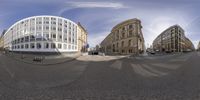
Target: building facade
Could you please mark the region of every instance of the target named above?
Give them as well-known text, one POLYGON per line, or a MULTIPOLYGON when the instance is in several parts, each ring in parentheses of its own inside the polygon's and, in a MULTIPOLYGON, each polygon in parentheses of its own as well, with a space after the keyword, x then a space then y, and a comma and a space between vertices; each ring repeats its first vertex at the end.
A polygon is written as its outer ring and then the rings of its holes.
POLYGON ((32 16, 34 17, 29 17, 21 20, 12 25, 6 32, 3 36, 4 40, 4 47, 6 50, 13 51, 36 52, 77 52, 79 51, 78 42, 78 37, 79 33, 78 32, 79 28, 77 24, 72 21, 68 19, 56 16, 32 16))
POLYGON ((3 50, 3 36, 0 36, 0 50, 3 50))
POLYGON ((120 23, 114 27, 113 28, 111 31, 111 33, 102 41, 100 45, 101 51, 107 54, 138 54, 143 52, 144 50, 144 38, 143 38, 141 22, 139 19, 133 18, 135 19, 130 19, 120 23))
POLYGON ((197 46, 197 50, 200 51, 200 40, 197 46))
POLYGON ((78 34, 79 32, 78 39, 78 51, 85 52, 87 52, 87 47, 88 43, 87 42, 87 38, 88 34, 86 29, 80 24, 80 21, 78 24, 78 34))
POLYGON ((4 46, 4 40, 3 35, 5 34, 6 30, 3 30, 2 34, 0 36, 0 50, 3 50, 4 46))
POLYGON ((153 48, 155 51, 166 52, 181 52, 190 50, 194 50, 194 46, 190 40, 185 36, 185 33, 183 29, 178 25, 174 25, 170 27, 161 33, 153 42, 153 48))

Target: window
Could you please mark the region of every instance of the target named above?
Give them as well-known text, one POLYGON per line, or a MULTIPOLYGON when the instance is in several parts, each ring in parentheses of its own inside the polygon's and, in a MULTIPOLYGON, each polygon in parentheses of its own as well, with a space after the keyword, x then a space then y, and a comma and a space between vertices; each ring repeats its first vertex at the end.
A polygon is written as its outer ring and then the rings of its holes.
POLYGON ((30 41, 35 41, 35 36, 33 35, 30 36, 30 41))
POLYGON ((47 24, 49 24, 49 21, 44 22, 47 24))
POLYGON ((49 43, 45 43, 45 49, 48 49, 49 47, 49 43))
POLYGON ((51 43, 51 48, 55 49, 56 47, 55 43, 51 43))
POLYGON ((62 39, 62 35, 59 35, 59 38, 62 39))
POLYGON ((57 19, 52 17, 51 20, 55 20, 57 19))
POLYGON ((133 27, 133 25, 129 25, 129 29, 132 29, 133 27))
POLYGON ((45 34, 45 40, 49 40, 49 34, 47 34, 49 33, 45 34))
POLYGON ((28 49, 29 48, 29 44, 25 44, 25 48, 28 49))
POLYGON ((56 27, 51 27, 52 30, 56 30, 56 27))
POLYGON ((49 30, 49 26, 46 26, 46 30, 49 30))
POLYGON ((123 27, 122 29, 124 32, 125 28, 125 27, 123 27))
POLYGON ((124 41, 121 42, 121 47, 124 47, 124 41))
POLYGON ((21 43, 25 42, 24 41, 24 38, 21 38, 21 43))
POLYGON ((56 22, 50 22, 55 25, 56 25, 56 22))
POLYGON ((24 45, 22 43, 21 48, 22 49, 24 49, 24 45))
POLYGON ((61 49, 62 49, 62 45, 60 44, 58 44, 58 48, 61 49))
POLYGON ((32 49, 35 48, 35 44, 33 43, 31 43, 30 46, 32 49))
POLYGON ((129 31, 129 36, 132 36, 132 31, 129 31))
POLYGON ((65 38, 64 41, 67 42, 67 38, 65 38))
POLYGON ((122 33, 122 38, 125 38, 125 33, 122 33))
POLYGON ((19 40, 18 38, 17 43, 20 43, 20 39, 19 40))
POLYGON ((29 36, 26 36, 25 38, 25 42, 29 42, 29 36))
POLYGON ((41 44, 39 43, 36 44, 38 50, 39 49, 41 48, 41 44))
POLYGON ((64 45, 64 49, 67 49, 67 45, 65 43, 64 45))
POLYGON ((37 38, 36 39, 37 41, 41 41, 42 39, 42 34, 41 33, 37 33, 37 38))
POLYGON ((131 46, 131 40, 128 41, 128 46, 131 46))
POLYGON ((71 37, 69 37, 69 43, 71 43, 71 37))
POLYGON ((53 34, 53 36, 51 36, 55 39, 56 38, 56 34, 53 34))

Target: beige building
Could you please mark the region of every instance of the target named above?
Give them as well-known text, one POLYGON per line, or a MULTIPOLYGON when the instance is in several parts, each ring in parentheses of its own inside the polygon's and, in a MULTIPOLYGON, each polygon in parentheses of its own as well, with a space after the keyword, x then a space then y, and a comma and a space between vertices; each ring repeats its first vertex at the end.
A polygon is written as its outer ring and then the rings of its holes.
POLYGON ((143 38, 141 22, 139 19, 133 18, 135 19, 130 19, 125 21, 118 24, 114 27, 113 28, 110 34, 102 41, 100 45, 101 47, 101 52, 103 52, 107 54, 138 54, 143 52, 144 50, 144 38, 143 38))
POLYGON ((194 46, 190 40, 185 36, 185 33, 183 29, 178 25, 174 25, 170 27, 161 33, 153 42, 153 48, 155 51, 166 52, 182 52, 190 50, 194 50, 194 46))
POLYGON ((3 30, 3 31, 0 37, 0 50, 3 50, 4 46, 4 40, 3 35, 5 34, 6 30, 3 30))
POLYGON ((197 47, 198 52, 200 49, 200 40, 197 46, 197 47))
POLYGON ((0 36, 0 50, 4 49, 3 48, 3 36, 0 36))
POLYGON ((87 52, 87 44, 88 46, 87 42, 87 38, 88 34, 86 29, 80 24, 80 21, 78 24, 78 51, 83 52, 87 52))

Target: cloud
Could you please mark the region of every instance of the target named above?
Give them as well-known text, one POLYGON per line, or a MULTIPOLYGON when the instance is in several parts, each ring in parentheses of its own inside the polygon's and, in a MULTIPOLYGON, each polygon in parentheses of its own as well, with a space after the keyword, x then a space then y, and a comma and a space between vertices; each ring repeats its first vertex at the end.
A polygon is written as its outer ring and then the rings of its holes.
POLYGON ((71 5, 72 7, 79 8, 113 8, 116 9, 125 8, 127 7, 122 4, 123 3, 113 2, 68 2, 67 4, 71 5))
POLYGON ((65 7, 58 12, 58 15, 62 15, 63 12, 73 9, 78 8, 107 8, 116 9, 127 8, 129 7, 124 5, 124 4, 117 2, 66 2, 67 7, 65 7))

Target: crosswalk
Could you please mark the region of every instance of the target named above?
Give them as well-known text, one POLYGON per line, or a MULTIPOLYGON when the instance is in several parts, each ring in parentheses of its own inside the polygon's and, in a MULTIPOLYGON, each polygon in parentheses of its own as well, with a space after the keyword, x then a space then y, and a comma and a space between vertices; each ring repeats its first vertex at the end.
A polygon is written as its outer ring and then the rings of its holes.
POLYGON ((142 64, 142 66, 152 72, 157 74, 158 75, 167 75, 167 73, 160 71, 157 69, 145 64, 142 64))
POLYGON ((112 68, 120 70, 122 67, 122 61, 118 60, 116 61, 112 64, 109 66, 112 68))
POLYGON ((176 64, 170 63, 164 64, 166 63, 145 63, 147 64, 143 63, 144 64, 140 63, 140 64, 128 62, 124 62, 120 60, 117 60, 113 62, 112 63, 110 66, 112 68, 119 70, 121 70, 123 66, 123 63, 130 63, 127 65, 131 65, 130 66, 133 70, 133 72, 139 75, 146 77, 158 77, 162 76, 167 75, 170 71, 175 70, 179 68, 180 68, 181 64, 176 64))
MULTIPOLYGON (((163 57, 134 57, 134 59, 137 59, 137 60, 132 62, 127 61, 123 60, 117 60, 111 63, 110 67, 115 69, 120 70, 125 66, 131 67, 133 70, 133 72, 139 75, 147 77, 158 77, 166 75, 168 75, 171 71, 176 70, 182 66, 183 62, 187 61, 192 55, 193 54, 185 54, 181 55, 170 55, 169 57, 160 61, 155 60, 153 59, 159 59, 163 57), (143 62, 143 60, 148 61, 147 59, 152 60, 154 60, 155 61, 149 62, 143 62), (162 61, 164 60, 164 62, 162 61)), ((200 56, 200 52, 198 52, 197 55, 200 56)), ((133 59, 133 58, 127 58, 129 59, 133 59)))
POLYGON ((200 56, 200 52, 197 52, 197 56, 200 56))
POLYGON ((172 69, 172 70, 176 69, 180 67, 180 64, 171 64, 157 63, 152 63, 151 65, 158 67, 164 68, 167 69, 172 69))
POLYGON ((132 67, 134 72, 137 74, 148 77, 151 76, 155 76, 153 77, 158 76, 160 75, 157 74, 152 72, 145 69, 139 64, 131 64, 132 67))
POLYGON ((183 62, 188 60, 191 56, 192 55, 182 55, 182 56, 175 58, 170 59, 169 61, 172 62, 183 62))

